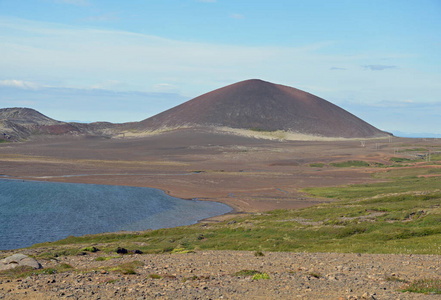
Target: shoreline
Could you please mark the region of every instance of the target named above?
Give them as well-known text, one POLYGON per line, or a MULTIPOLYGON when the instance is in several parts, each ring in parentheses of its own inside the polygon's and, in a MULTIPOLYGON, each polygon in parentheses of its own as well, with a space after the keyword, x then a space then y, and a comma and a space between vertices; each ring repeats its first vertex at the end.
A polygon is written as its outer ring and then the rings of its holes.
MULTIPOLYGON (((141 232, 166 228, 172 228, 184 226, 190 226, 196 224, 212 222, 216 219, 230 214, 234 215, 236 212, 235 208, 231 207, 230 205, 223 203, 219 201, 201 200, 197 198, 181 198, 170 195, 169 191, 156 188, 148 187, 136 187, 146 189, 155 190, 162 193, 168 197, 180 200, 197 202, 195 201, 207 201, 226 206, 230 211, 217 215, 210 217, 199 219, 199 217, 195 216, 196 221, 192 221, 190 224, 174 226, 167 226, 153 229, 149 228, 138 230, 129 230, 107 231, 102 232, 98 233, 87 233, 78 235, 74 235, 78 237, 86 235, 120 233, 137 232, 141 232)), ((125 187, 129 188, 135 186, 102 184, 88 183, 66 182, 60 182, 44 180, 38 180, 32 179, 32 180, 21 178, 12 178, 6 174, 7 177, 4 176, 0 177, 0 181, 12 181, 25 182, 48 183, 55 184, 59 183, 63 184, 91 185, 94 186, 106 186, 125 187)), ((69 235, 63 238, 58 239, 51 241, 40 241, 28 246, 9 249, 0 249, 0 252, 13 251, 28 248, 34 246, 32 245, 48 242, 54 242, 64 239, 73 234, 69 234, 69 235)), ((151 217, 155 215, 149 216, 151 217)))

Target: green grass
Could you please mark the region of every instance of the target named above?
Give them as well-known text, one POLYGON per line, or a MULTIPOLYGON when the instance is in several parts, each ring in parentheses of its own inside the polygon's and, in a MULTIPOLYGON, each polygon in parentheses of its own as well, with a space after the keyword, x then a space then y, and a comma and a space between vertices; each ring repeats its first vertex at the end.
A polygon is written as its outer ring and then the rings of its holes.
POLYGON ((37 269, 33 269, 32 267, 25 266, 21 266, 16 268, 3 271, 0 272, 0 276, 4 276, 10 278, 24 278, 30 276, 41 274, 51 274, 62 273, 73 269, 74 268, 70 265, 65 263, 63 263, 54 268, 37 269))
POLYGON ((62 254, 73 255, 88 245, 97 245, 104 253, 113 251, 118 247, 141 250, 145 253, 185 253, 201 250, 243 250, 264 252, 269 251, 370 253, 441 254, 441 177, 419 178, 419 174, 439 174, 440 168, 415 167, 400 169, 384 169, 373 176, 385 182, 332 187, 304 189, 312 196, 337 199, 330 202, 311 207, 295 210, 276 210, 260 214, 251 214, 235 218, 236 223, 229 220, 220 223, 186 226, 134 233, 115 233, 70 237, 56 242, 34 245, 33 248, 46 247, 50 249, 40 255, 44 257, 51 257, 62 254))
POLYGON ((351 160, 352 161, 339 162, 335 163, 331 163, 329 164, 330 166, 339 167, 368 167, 371 165, 367 162, 363 161, 351 160))
POLYGON ((193 253, 195 252, 192 250, 187 249, 183 248, 175 248, 177 249, 174 249, 170 252, 173 254, 178 253, 182 254, 193 253))
POLYGON ((441 294, 441 279, 439 278, 432 278, 430 279, 423 279, 414 281, 409 284, 403 291, 404 292, 410 292, 428 294, 441 294))
POLYGON ((262 274, 260 271, 254 270, 250 270, 246 269, 237 272, 232 275, 236 276, 245 277, 249 277, 257 275, 262 274))
POLYGON ((391 157, 389 160, 392 162, 408 162, 412 161, 411 159, 399 157, 391 157))
POLYGON ((106 261, 118 258, 120 258, 123 256, 102 256, 98 257, 94 260, 97 261, 106 261))
POLYGON ((326 165, 323 163, 312 163, 308 166, 313 167, 315 167, 322 168, 326 165))
POLYGON ((270 279, 270 276, 266 273, 257 273, 259 274, 254 274, 252 278, 253 281, 260 280, 266 280, 270 279))
POLYGON ((140 267, 144 265, 144 263, 140 261, 133 261, 131 262, 130 262, 118 265, 119 266, 112 267, 108 269, 104 269, 104 270, 116 272, 126 275, 133 275, 137 274, 135 270, 140 267))

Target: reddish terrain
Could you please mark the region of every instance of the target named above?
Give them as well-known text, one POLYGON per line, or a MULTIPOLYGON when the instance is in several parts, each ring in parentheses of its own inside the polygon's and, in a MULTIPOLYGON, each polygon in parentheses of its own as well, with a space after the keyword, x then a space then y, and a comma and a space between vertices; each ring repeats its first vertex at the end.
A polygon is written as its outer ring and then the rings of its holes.
POLYGON ((407 141, 401 138, 366 140, 364 148, 359 140, 310 142, 304 141, 275 141, 215 133, 208 130, 185 129, 139 138, 111 139, 99 137, 43 136, 24 143, 0 143, 0 173, 14 178, 151 187, 162 189, 174 196, 182 198, 197 198, 224 202, 234 207, 237 212, 255 212, 281 208, 292 208, 312 205, 324 199, 312 199, 301 192, 302 187, 325 186, 370 182, 376 181, 369 175, 379 168, 359 168, 311 167, 310 163, 325 163, 352 160, 362 160, 370 162, 390 163, 388 158, 407 141))
POLYGON ((240 82, 212 91, 143 121, 138 124, 139 128, 150 128, 159 129, 164 127, 201 126, 221 126, 268 131, 282 130, 311 135, 351 138, 382 137, 389 135, 376 128, 330 102, 308 93, 294 88, 254 79, 240 82))

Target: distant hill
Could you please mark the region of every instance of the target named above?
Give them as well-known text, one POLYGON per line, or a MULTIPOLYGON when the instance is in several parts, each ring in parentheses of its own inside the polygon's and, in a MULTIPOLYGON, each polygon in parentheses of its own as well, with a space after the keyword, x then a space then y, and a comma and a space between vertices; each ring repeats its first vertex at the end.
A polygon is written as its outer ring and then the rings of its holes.
POLYGON ((303 91, 290 87, 254 79, 240 82, 209 92, 140 122, 134 122, 119 124, 100 122, 86 124, 82 123, 70 123, 54 120, 30 108, 8 108, 0 109, 0 139, 15 141, 24 140, 34 135, 90 135, 110 137, 115 136, 135 136, 139 133, 166 130, 172 130, 178 128, 228 128, 257 131, 282 131, 309 136, 333 138, 365 138, 384 137, 390 134, 378 129, 339 107, 323 99, 303 91))
POLYGON ((303 91, 290 87, 254 79, 240 82, 218 89, 200 96, 138 123, 138 128, 153 129, 183 127, 216 126, 255 130, 260 131, 273 131, 280 130, 309 135, 328 137, 360 138, 380 137, 390 135, 378 129, 339 107, 323 99, 303 91))
POLYGON ((0 109, 0 139, 11 141, 20 141, 36 135, 79 135, 83 134, 102 135, 108 136, 113 134, 115 124, 104 122, 100 122, 87 124, 77 123, 69 123, 55 120, 44 115, 34 109, 26 108, 19 108, 6 108, 0 109))
POLYGON ((52 119, 42 114, 35 110, 28 108, 4 108, 0 110, 0 138, 13 141, 23 140, 32 135, 36 135, 47 134, 52 135, 57 134, 78 133, 78 130, 70 124, 52 119))

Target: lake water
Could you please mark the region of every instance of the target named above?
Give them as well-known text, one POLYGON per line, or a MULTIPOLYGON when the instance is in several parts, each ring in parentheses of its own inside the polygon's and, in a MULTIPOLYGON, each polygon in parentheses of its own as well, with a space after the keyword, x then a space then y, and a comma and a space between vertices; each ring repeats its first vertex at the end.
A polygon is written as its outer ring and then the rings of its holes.
POLYGON ((0 179, 0 250, 5 250, 26 247, 36 243, 59 240, 71 235, 77 236, 88 234, 126 230, 131 231, 172 227, 193 224, 202 219, 231 212, 231 207, 221 203, 192 200, 184 200, 168 196, 161 190, 146 188, 100 185, 11 180, 0 179))

